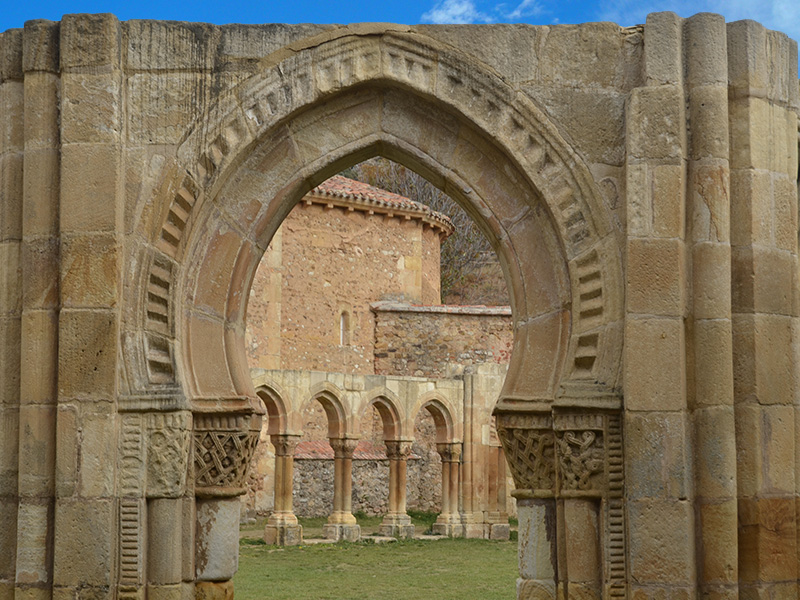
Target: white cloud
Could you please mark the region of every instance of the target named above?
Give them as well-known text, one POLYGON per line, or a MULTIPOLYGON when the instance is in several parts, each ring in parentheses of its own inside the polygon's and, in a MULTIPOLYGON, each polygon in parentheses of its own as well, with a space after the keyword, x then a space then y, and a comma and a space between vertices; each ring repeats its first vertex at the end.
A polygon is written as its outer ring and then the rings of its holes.
POLYGON ((728 22, 744 19, 751 19, 759 22, 768 28, 782 31, 795 39, 800 39, 800 4, 795 0, 667 0, 661 1, 611 0, 602 0, 596 17, 625 25, 633 25, 645 22, 647 13, 662 11, 672 11, 685 18, 699 12, 712 12, 724 15, 728 22))
POLYGON ((471 0, 440 0, 432 8, 421 16, 422 22, 448 24, 465 24, 482 22, 487 23, 493 20, 487 15, 477 10, 474 4, 471 0))
POLYGON ((502 15, 507 19, 515 20, 524 17, 528 17, 538 15, 543 12, 543 8, 537 0, 522 0, 519 5, 511 11, 502 15))

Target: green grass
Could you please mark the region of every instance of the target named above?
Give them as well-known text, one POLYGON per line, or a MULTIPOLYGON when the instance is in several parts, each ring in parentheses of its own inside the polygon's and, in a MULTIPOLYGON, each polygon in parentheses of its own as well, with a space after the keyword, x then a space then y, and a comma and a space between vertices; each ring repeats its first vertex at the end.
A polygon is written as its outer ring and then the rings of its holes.
POLYGON ((387 598, 402 600, 509 600, 515 598, 515 582, 517 575, 516 543, 481 540, 445 539, 434 541, 400 541, 376 545, 370 540, 355 544, 347 543, 280 548, 265 545, 257 540, 244 539, 241 544, 239 570, 234 580, 236 600, 383 600, 387 598))

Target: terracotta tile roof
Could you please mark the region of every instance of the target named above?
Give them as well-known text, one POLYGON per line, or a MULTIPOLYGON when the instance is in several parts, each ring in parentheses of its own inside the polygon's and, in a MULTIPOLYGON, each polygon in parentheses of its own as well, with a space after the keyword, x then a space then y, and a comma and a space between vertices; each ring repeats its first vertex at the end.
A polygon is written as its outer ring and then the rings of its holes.
MULTIPOLYGON (((334 453, 330 445, 327 441, 302 441, 298 443, 295 453, 295 459, 317 460, 334 459, 334 453)), ((360 440, 354 452, 354 460, 387 460, 387 456, 383 444, 376 444, 367 440, 360 440)), ((409 457, 410 460, 420 459, 418 455, 412 453, 409 457)))
POLYGON ((426 205, 416 202, 397 194, 354 180, 336 174, 312 190, 306 198, 307 202, 324 200, 342 202, 351 207, 389 214, 396 212, 405 215, 412 215, 438 228, 446 236, 451 234, 455 230, 451 221, 446 215, 433 210, 426 205))

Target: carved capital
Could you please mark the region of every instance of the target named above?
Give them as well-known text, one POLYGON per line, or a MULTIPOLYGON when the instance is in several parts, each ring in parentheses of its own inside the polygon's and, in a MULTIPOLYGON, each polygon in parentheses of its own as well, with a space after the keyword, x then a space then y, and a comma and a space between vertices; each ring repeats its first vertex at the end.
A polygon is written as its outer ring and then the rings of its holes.
POLYGON ((259 415, 251 414, 223 414, 214 413, 195 415, 194 439, 195 493, 199 496, 235 496, 243 493, 249 465, 259 440, 261 419, 259 415))
POLYGON ((437 451, 440 455, 442 462, 458 463, 461 459, 462 451, 462 443, 437 443, 437 451))
POLYGON ((602 491, 604 487, 604 466, 605 462, 602 433, 590 430, 558 432, 557 437, 559 476, 559 485, 562 490, 602 491))
POLYGON ((276 456, 293 456, 300 439, 300 435, 280 434, 274 434, 270 436, 270 440, 274 447, 276 456))
POLYGON ((585 412, 567 412, 556 414, 555 419, 557 461, 558 465, 558 481, 560 493, 591 493, 604 494, 606 486, 605 480, 606 462, 605 433, 607 417, 605 413, 587 411, 585 412))
POLYGON ((339 458, 352 459, 359 440, 351 438, 329 438, 330 445, 334 451, 334 457, 339 458))
POLYGON ((387 457, 391 460, 407 460, 411 452, 412 444, 410 441, 403 441, 391 440, 389 441, 385 441, 387 457))
POLYGON ((147 416, 147 435, 146 439, 147 455, 147 481, 146 488, 148 497, 179 497, 184 493, 187 479, 190 440, 191 418, 189 412, 166 412, 164 413, 152 413, 147 416))
POLYGON ((502 444, 517 490, 534 490, 552 493, 555 487, 555 442, 552 426, 552 418, 550 413, 537 412, 539 413, 497 413, 497 435, 502 444))

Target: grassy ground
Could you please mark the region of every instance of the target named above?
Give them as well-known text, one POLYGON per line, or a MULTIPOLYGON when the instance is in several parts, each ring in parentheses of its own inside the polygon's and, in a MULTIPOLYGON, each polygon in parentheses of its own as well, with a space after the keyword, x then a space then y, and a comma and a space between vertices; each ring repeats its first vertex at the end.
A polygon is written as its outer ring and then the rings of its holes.
POLYGON ((354 544, 347 543, 278 548, 253 539, 242 539, 239 570, 234 580, 236 600, 454 600, 505 600, 515 598, 515 581, 517 576, 516 543, 481 540, 445 539, 434 541, 400 541, 376 545, 370 540, 354 544))

